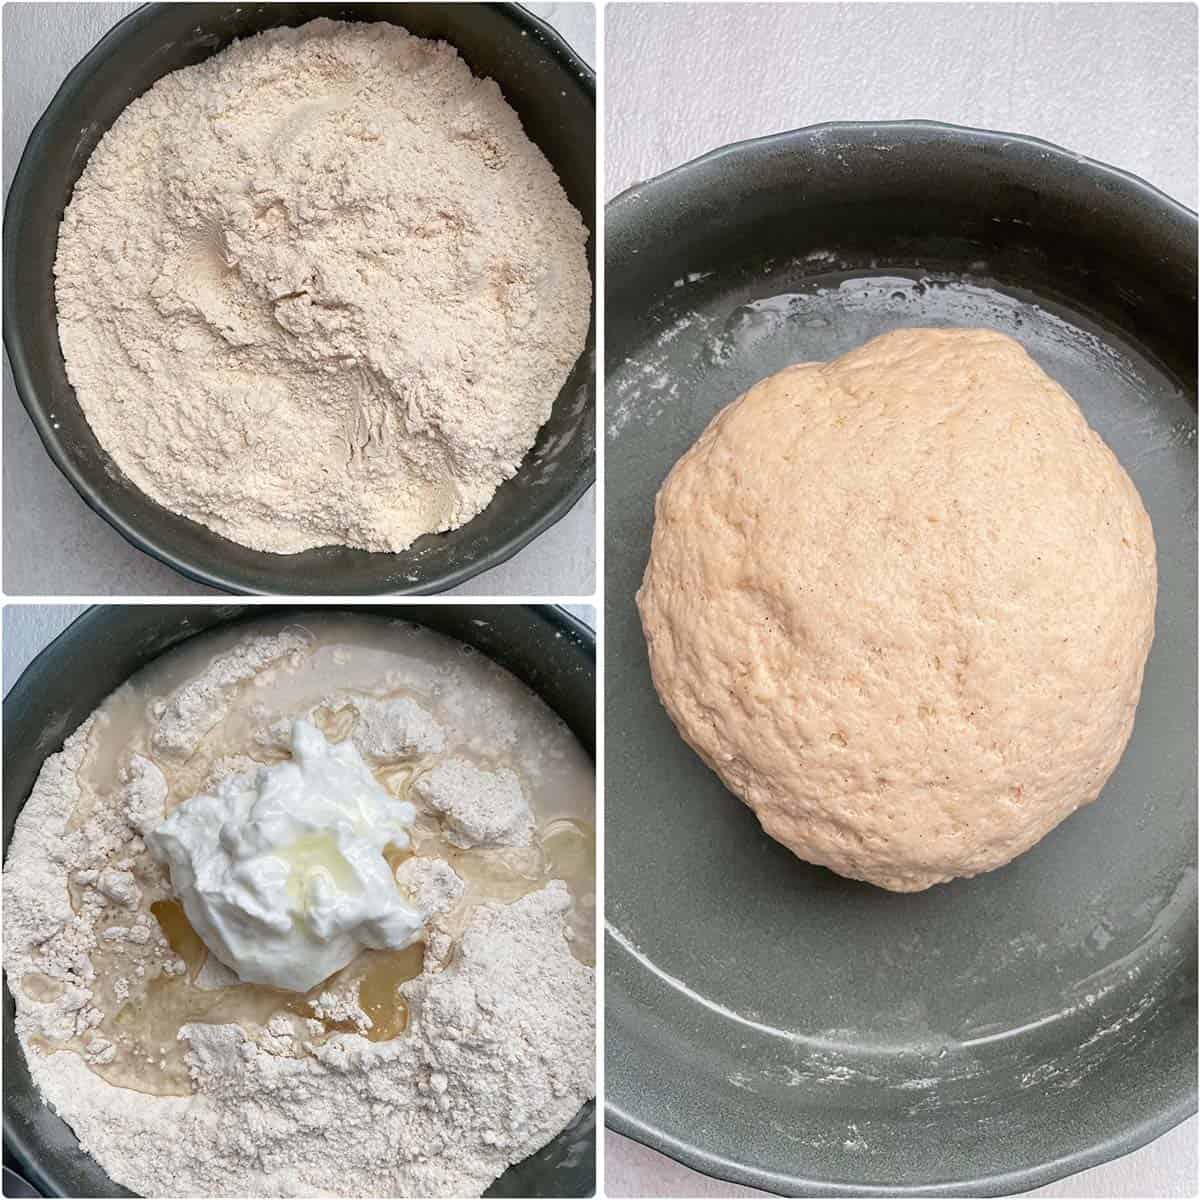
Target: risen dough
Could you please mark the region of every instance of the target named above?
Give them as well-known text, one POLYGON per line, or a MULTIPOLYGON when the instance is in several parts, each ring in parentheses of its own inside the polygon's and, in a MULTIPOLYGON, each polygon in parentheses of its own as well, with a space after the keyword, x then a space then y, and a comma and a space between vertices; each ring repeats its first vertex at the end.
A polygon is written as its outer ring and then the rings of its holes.
POLYGON ((1032 846, 1065 817, 1097 796, 1129 739, 1153 630, 1156 578, 1152 527, 1132 481, 1071 399, 1011 338, 985 330, 906 330, 884 335, 829 363, 800 363, 766 379, 724 409, 674 467, 658 495, 650 560, 638 598, 656 690, 683 737, 757 815, 766 831, 806 860, 895 891, 911 891, 996 868, 1032 846))

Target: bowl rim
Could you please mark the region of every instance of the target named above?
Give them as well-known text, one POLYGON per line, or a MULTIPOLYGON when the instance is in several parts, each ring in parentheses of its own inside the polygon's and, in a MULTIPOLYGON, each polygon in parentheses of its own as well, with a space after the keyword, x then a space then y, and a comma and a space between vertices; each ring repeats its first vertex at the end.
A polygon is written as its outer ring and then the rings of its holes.
MULTIPOLYGON (((3 696, 4 724, 8 713, 25 707, 27 693, 34 693, 65 642, 82 631, 94 637, 104 635, 104 615, 108 609, 128 606, 106 601, 88 605, 37 652, 3 696)), ((10 1156, 13 1173, 45 1197, 60 1195, 50 1173, 45 1170, 28 1142, 12 1127, 6 1102, 0 1117, 3 1133, 3 1146, 7 1170, 10 1156)), ((530 619, 542 622, 576 643, 595 664, 597 636, 595 626, 560 604, 532 603, 512 603, 503 606, 523 610, 530 619)), ((362 606, 349 601, 321 605, 301 599, 293 601, 285 599, 278 605, 247 605, 248 612, 239 611, 230 618, 235 622, 254 618, 255 609, 264 614, 283 608, 327 609, 334 612, 356 610, 362 606)), ((465 600, 459 607, 488 607, 473 600, 465 600)), ((406 606, 394 605, 396 618, 403 618, 406 606)), ((7 1020, 4 1032, 5 1039, 16 1034, 7 1020)), ((597 1103, 596 1097, 582 1105, 580 1111, 597 1103)), ((599 757, 596 746, 590 754, 594 765, 599 757)), ((5 970, 4 991, 9 994, 9 981, 5 970)), ((181 605, 168 604, 146 606, 177 608, 181 605)), ((59 751, 52 747, 46 757, 59 751)), ((599 1006, 602 994, 598 991, 596 997, 599 1006)), ((202 636, 211 630, 205 629, 196 635, 202 636)), ((214 629, 230 622, 219 622, 214 629)))
MULTIPOLYGON (((174 608, 190 604, 167 597, 144 605, 128 605, 116 600, 105 599, 88 604, 30 659, 3 695, 1 707, 25 708, 25 690, 36 688, 38 681, 32 677, 45 669, 59 642, 78 631, 77 626, 98 623, 97 635, 104 633, 100 622, 106 609, 117 607, 174 608)), ((522 609, 557 628, 583 645, 594 661, 596 655, 597 637, 595 626, 569 610, 562 602, 547 603, 506 601, 496 606, 522 609)), ((246 609, 269 615, 281 607, 334 612, 359 609, 365 606, 354 598, 340 598, 328 603, 312 597, 282 598, 276 604, 246 605, 246 609)), ((451 607, 489 606, 485 598, 465 598, 452 602, 451 607)), ((397 619, 403 619, 409 605, 392 605, 397 619)), ((234 605, 239 611, 231 617, 233 621, 249 619, 249 612, 241 612, 243 606, 234 605)), ((230 607, 200 602, 199 607, 223 609, 230 607)))
MULTIPOLYGON (((264 590, 238 580, 217 561, 205 564, 181 557, 101 495, 72 458, 35 386, 16 305, 3 305, 3 341, 18 396, 46 453, 88 508, 119 533, 129 544, 190 580, 232 595, 303 595, 303 589, 264 590)), ((95 67, 134 31, 172 5, 146 2, 117 21, 68 72, 32 129, 23 148, 6 195, 3 222, 3 293, 15 295, 14 273, 20 229, 14 215, 26 209, 37 177, 35 162, 47 140, 52 138, 63 111, 95 67)), ((385 587, 357 595, 422 595, 439 594, 507 561, 552 526, 561 520, 596 483, 596 456, 594 451, 586 467, 540 517, 498 541, 489 552, 435 578, 410 585, 394 579, 385 587)), ((573 79, 595 109, 596 71, 583 60, 555 28, 519 3, 486 4, 519 28, 535 34, 573 79)), ((598 372, 592 367, 594 406, 598 408, 600 394, 598 372)), ((596 281, 593 277, 593 323, 600 304, 596 281)), ((398 554, 363 551, 394 562, 398 554)), ((282 562, 293 556, 258 552, 282 562)), ((586 347, 576 362, 588 359, 586 347)), ((598 229, 589 232, 598 242, 598 229)))
POLYGON ((657 193, 680 178, 726 161, 839 133, 857 136, 877 134, 906 135, 925 134, 949 140, 971 141, 980 144, 1015 145, 1027 150, 1035 150, 1108 179, 1167 211, 1175 218, 1196 223, 1198 213, 1139 175, 1097 159, 1071 151, 1057 143, 1035 136, 922 118, 886 120, 842 120, 821 122, 721 145, 644 180, 631 184, 611 197, 605 204, 606 223, 611 212, 620 220, 649 193, 657 193))
MULTIPOLYGON (((1197 1111, 1197 1094, 1195 1086, 1119 1134, 1065 1153, 1039 1166, 996 1172, 946 1183, 888 1184, 853 1184, 776 1172, 742 1164, 674 1137, 647 1120, 634 1116, 605 1095, 606 1127, 713 1179, 761 1189, 777 1194, 819 1197, 877 1196, 882 1197, 960 1196, 967 1190, 973 1195, 998 1196, 1022 1193, 1128 1154, 1172 1129, 1197 1111)), ((873 135, 911 138, 923 135, 947 141, 964 141, 980 145, 1012 145, 1088 173, 1161 212, 1196 236, 1197 213, 1138 175, 1037 137, 926 119, 901 119, 882 121, 857 120, 823 122, 722 145, 618 192, 605 205, 606 252, 612 245, 612 236, 637 218, 648 200, 663 200, 686 180, 690 194, 713 181, 708 177, 716 169, 780 149, 801 149, 816 138, 839 134, 865 139, 873 135)), ((605 918, 606 962, 610 944, 619 947, 605 918)))
POLYGON ((1148 1117, 1118 1137, 1065 1154, 1039 1166, 999 1172, 948 1182, 916 1184, 850 1184, 781 1173, 746 1166, 683 1142, 628 1114, 605 1097, 605 1127, 712 1179, 755 1188, 778 1195, 813 1197, 960 1197, 965 1195, 998 1197, 1020 1194, 1114 1160, 1143 1147, 1197 1113, 1195 1091, 1158 1113, 1148 1117))

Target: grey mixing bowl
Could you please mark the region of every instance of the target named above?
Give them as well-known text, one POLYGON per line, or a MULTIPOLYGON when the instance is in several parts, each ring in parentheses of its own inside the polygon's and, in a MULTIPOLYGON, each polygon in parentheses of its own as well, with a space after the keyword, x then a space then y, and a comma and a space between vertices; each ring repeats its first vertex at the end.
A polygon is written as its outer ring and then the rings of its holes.
POLYGON ((610 1126, 717 1177, 799 1196, 999 1195, 1030 1188, 1136 1148, 1196 1109, 1196 217, 1139 179, 1032 138, 915 121, 823 125, 724 148, 620 195, 606 210, 606 387, 606 1113, 610 1126), (1157 629, 1131 744, 1101 796, 1004 869, 912 895, 893 895, 804 863, 772 840, 679 738, 653 692, 634 599, 648 551, 655 493, 667 471, 723 405, 788 363, 830 359, 890 328, 985 325, 1011 334, 1073 394, 1137 483, 1154 524, 1159 558, 1157 629))
MULTIPOLYGON (((424 537, 400 555, 325 546, 294 555, 274 555, 248 549, 162 507, 132 485, 98 444, 67 379, 57 332, 52 270, 60 220, 75 183, 98 141, 128 104, 164 74, 207 58, 234 39, 281 25, 297 26, 315 17, 392 22, 419 36, 442 39, 456 47, 475 74, 494 79, 554 168, 589 230, 595 230, 595 112, 593 72, 550 27, 516 4, 396 3, 147 4, 116 25, 70 73, 30 136, 9 192, 4 223, 4 291, 11 301, 4 306, 4 338, 18 392, 50 457, 89 505, 137 547, 193 579, 228 592, 302 595, 425 594, 444 590, 506 560, 567 512, 594 481, 594 322, 584 350, 518 473, 503 484, 485 510, 457 531, 424 537)), ((593 276, 595 236, 587 247, 593 276)))
MULTIPOLYGON (((279 613, 279 607, 255 605, 195 606, 99 606, 83 614, 30 664, 4 700, 4 848, 43 762, 109 693, 142 666, 181 641, 215 627, 279 613)), ((410 620, 469 644, 519 677, 563 719, 590 755, 595 753, 595 639, 592 630, 561 609, 546 606, 442 605, 357 605, 354 611, 410 620)), ((45 1196, 100 1197, 127 1196, 80 1147, 69 1127, 44 1104, 33 1086, 13 1025, 13 999, 6 980, 4 988, 4 1158, 45 1196)), ((485 1194, 492 1197, 525 1196, 583 1197, 595 1192, 595 1105, 587 1103, 573 1122, 543 1149, 505 1172, 485 1194)))

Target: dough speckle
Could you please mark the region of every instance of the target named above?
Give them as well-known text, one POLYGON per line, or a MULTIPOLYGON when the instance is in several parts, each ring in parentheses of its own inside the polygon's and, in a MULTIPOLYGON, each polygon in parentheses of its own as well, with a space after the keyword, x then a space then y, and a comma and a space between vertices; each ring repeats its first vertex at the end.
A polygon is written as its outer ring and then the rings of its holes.
POLYGON ((1134 485, 1075 403, 1012 339, 992 331, 910 329, 887 334, 829 363, 799 363, 757 384, 719 414, 671 471, 657 498, 651 554, 638 599, 656 689, 681 734, 775 838, 809 861, 892 890, 911 891, 1005 865, 1100 792, 1129 740, 1154 626, 1156 574, 1153 529, 1134 485))

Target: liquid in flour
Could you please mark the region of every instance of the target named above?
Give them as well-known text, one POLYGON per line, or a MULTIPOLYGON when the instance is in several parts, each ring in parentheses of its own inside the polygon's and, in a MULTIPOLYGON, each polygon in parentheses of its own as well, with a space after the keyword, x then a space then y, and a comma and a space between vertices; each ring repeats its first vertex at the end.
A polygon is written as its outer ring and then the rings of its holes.
MULTIPOLYGON (((572 951, 582 962, 594 962, 595 895, 594 779, 591 761, 561 721, 518 680, 467 646, 404 622, 372 617, 313 613, 298 620, 257 622, 200 636, 160 657, 108 698, 98 712, 82 774, 90 787, 74 821, 83 822, 96 805, 119 804, 122 770, 135 752, 155 762, 168 781, 167 811, 191 796, 214 777, 287 757, 287 748, 262 735, 275 722, 314 710, 315 723, 334 742, 353 735, 358 715, 353 703, 408 697, 430 712, 445 733, 445 748, 436 754, 408 754, 375 764, 376 779, 396 797, 412 800, 414 781, 444 755, 466 758, 487 771, 507 766, 520 776, 537 828, 530 847, 464 850, 447 842, 435 814, 422 811, 412 832, 413 845, 384 852, 393 868, 412 855, 444 858, 466 883, 466 893, 440 924, 453 937, 459 937, 475 905, 488 902, 510 903, 558 878, 567 882, 574 902, 567 919, 572 951), (285 628, 302 633, 311 648, 298 662, 276 664, 240 686, 232 702, 183 762, 154 752, 154 703, 197 675, 246 635, 273 635, 285 628)), ((251 984, 201 986, 208 951, 171 894, 163 870, 144 854, 129 866, 144 895, 138 912, 112 911, 106 927, 128 932, 148 910, 183 966, 177 974, 152 968, 142 977, 130 974, 117 937, 106 948, 103 930, 93 958, 100 1020, 92 1035, 113 1044, 112 1056, 88 1064, 112 1084, 158 1095, 189 1095, 188 1046, 178 1035, 185 1024, 235 1024, 263 1028, 279 1016, 308 1043, 355 1031, 376 1042, 404 1035, 409 1015, 398 986, 422 973, 423 942, 400 951, 367 951, 305 996, 251 984), (316 1001, 326 993, 348 1000, 372 1022, 365 1032, 351 1019, 328 1014, 316 1001)), ((21 987, 33 1000, 56 982, 31 972, 22 978, 21 987)), ((40 1052, 86 1049, 79 1037, 62 1042, 37 1041, 40 1052)), ((73 905, 79 910, 78 885, 72 884, 73 905)))

